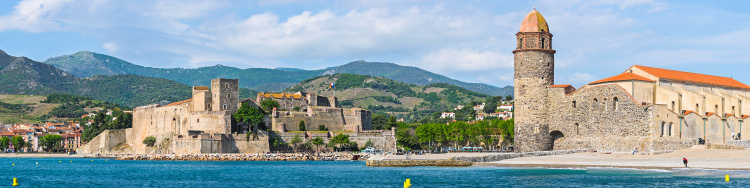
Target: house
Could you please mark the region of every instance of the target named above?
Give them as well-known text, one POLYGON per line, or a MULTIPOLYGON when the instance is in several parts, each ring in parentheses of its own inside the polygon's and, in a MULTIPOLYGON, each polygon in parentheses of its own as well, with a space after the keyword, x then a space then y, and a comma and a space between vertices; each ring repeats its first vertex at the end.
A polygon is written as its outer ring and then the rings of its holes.
POLYGON ((509 105, 502 105, 497 107, 497 111, 513 111, 513 105, 511 104, 509 105))
POLYGON ((443 112, 441 116, 441 119, 448 118, 454 119, 455 117, 455 113, 453 112, 443 112))
POLYGON ((484 120, 485 115, 483 114, 477 114, 476 116, 476 120, 484 120))

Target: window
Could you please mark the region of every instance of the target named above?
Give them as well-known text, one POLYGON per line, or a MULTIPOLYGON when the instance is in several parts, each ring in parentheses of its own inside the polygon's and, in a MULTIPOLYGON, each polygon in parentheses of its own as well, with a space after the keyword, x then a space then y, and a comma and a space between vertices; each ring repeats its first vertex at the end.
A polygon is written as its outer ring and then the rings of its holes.
POLYGON ((671 138, 672 134, 672 129, 673 123, 670 122, 669 124, 668 131, 668 136, 670 136, 671 138))
POLYGON ((700 114, 699 108, 699 104, 696 104, 695 111, 696 113, 700 114))
POLYGON ((228 85, 228 83, 225 83, 225 88, 229 88, 228 85))
POLYGON ((524 39, 520 38, 518 40, 518 49, 521 49, 522 48, 523 40, 524 39))
POLYGON ((672 101, 671 104, 671 110, 674 111, 675 111, 675 101, 672 101))
POLYGON ((576 135, 580 134, 579 133, 579 125, 580 124, 576 123, 575 124, 576 135))
POLYGON ((605 112, 608 111, 608 101, 605 97, 604 102, 604 110, 605 112))
POLYGON ((541 43, 540 48, 545 49, 545 38, 541 38, 541 43))
POLYGON ((576 102, 577 101, 572 101, 572 107, 575 108, 577 107, 576 102))
POLYGON ((665 127, 666 129, 666 122, 662 122, 661 126, 660 137, 664 137, 665 127))
POLYGON ((618 99, 619 98, 615 97, 613 99, 613 105, 614 111, 618 111, 619 110, 618 103, 618 99))
POLYGON ((223 109, 226 109, 224 110, 228 109, 226 104, 224 104, 223 107, 223 109))
POLYGON ((197 123, 201 122, 200 121, 200 119, 197 119, 197 123))
POLYGON ((737 114, 735 111, 735 106, 731 106, 731 113, 733 114, 737 114))
POLYGON ((719 109, 718 105, 715 105, 715 113, 718 114, 719 114, 719 109))

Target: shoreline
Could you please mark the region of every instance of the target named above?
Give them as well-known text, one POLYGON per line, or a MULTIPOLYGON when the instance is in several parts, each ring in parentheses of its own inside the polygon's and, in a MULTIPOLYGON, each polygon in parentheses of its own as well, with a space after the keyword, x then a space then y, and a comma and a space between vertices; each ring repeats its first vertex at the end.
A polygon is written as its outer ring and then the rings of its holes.
POLYGON ((750 171, 750 169, 744 168, 713 168, 691 167, 669 167, 651 166, 653 167, 645 166, 635 166, 613 165, 580 165, 558 164, 508 164, 486 163, 476 163, 471 166, 478 167, 495 167, 514 168, 535 169, 533 168, 556 169, 579 169, 586 170, 590 168, 603 168, 624 169, 647 170, 664 170, 673 171, 676 169, 688 169, 711 170, 738 171, 750 171))
POLYGON ((74 154, 72 155, 61 153, 0 153, 0 158, 117 158, 115 157, 98 156, 90 155, 74 154))

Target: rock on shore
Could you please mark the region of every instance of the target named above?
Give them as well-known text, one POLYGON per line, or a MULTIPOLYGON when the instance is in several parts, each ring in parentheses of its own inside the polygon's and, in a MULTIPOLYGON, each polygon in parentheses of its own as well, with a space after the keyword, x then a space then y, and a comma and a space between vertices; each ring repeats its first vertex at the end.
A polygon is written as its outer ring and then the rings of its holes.
POLYGON ((172 161, 324 161, 347 160, 352 160, 355 155, 360 155, 358 161, 363 161, 370 157, 368 154, 339 154, 329 153, 317 155, 312 154, 288 153, 284 153, 280 154, 165 154, 131 155, 120 156, 116 159, 121 160, 149 160, 172 161))

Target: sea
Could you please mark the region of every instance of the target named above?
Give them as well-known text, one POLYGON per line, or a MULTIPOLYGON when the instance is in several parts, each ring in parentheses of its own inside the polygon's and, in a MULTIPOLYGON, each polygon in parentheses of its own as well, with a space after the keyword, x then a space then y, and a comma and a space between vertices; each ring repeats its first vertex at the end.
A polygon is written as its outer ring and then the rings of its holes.
POLYGON ((108 159, 70 158, 0 158, 0 187, 12 186, 13 178, 17 178, 18 187, 198 187, 402 187, 408 178, 412 187, 746 187, 750 186, 750 171, 730 171, 703 169, 648 170, 610 168, 562 169, 488 167, 484 166, 470 167, 366 167, 364 162, 334 161, 302 161, 298 162, 282 161, 265 162, 255 161, 229 161, 217 162, 195 161, 124 161, 108 159), (730 175, 730 181, 725 181, 726 175, 730 175))

